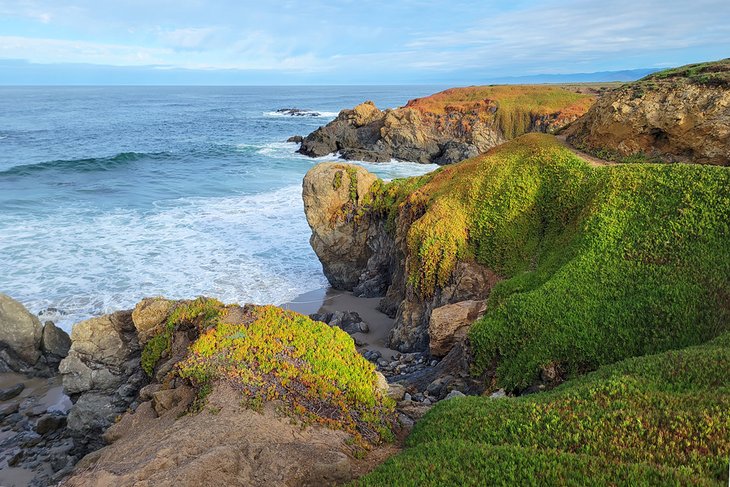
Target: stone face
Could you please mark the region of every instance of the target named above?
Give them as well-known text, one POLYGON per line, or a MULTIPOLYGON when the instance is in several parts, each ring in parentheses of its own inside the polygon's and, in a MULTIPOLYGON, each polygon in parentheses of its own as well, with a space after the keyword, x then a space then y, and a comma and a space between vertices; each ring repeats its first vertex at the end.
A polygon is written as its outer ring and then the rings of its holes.
POLYGON ((314 167, 306 174, 303 184, 303 197, 306 217, 312 232, 310 243, 323 266, 324 273, 334 288, 350 290, 358 284, 359 278, 366 266, 371 254, 366 243, 370 224, 366 221, 356 221, 354 212, 358 204, 366 195, 377 177, 361 167, 337 163, 323 163, 314 167), (352 182, 351 177, 357 180, 352 182))
POLYGON ((443 306, 434 309, 431 313, 429 324, 429 347, 431 355, 439 357, 446 355, 456 342, 464 339, 469 328, 474 321, 483 314, 486 309, 485 301, 477 301, 469 300, 443 306))
MULTIPOLYGON (((38 318, 29 312, 23 305, 4 294, 0 294, 0 348, 4 347, 10 352, 11 358, 15 356, 29 366, 35 365, 41 355, 40 347, 43 328, 38 318)), ((18 370, 22 364, 9 364, 13 370, 18 370)))
MULTIPOLYGON (((433 310, 442 306, 468 300, 482 301, 488 297, 492 288, 501 278, 488 268, 472 261, 462 261, 457 263, 449 281, 443 288, 438 288, 431 299, 425 300, 412 290, 403 277, 394 280, 389 293, 393 292, 396 296, 390 299, 402 299, 398 305, 395 324, 390 336, 390 344, 392 348, 397 348, 402 351, 420 351, 429 349, 429 319, 433 310), (400 294, 392 288, 397 284, 402 285, 400 294)), ((402 264, 395 274, 405 273, 402 264)))
POLYGON ((626 85, 604 96, 566 131, 568 141, 575 146, 592 151, 602 150, 616 153, 620 156, 630 156, 638 153, 669 162, 677 161, 707 164, 730 165, 730 89, 726 86, 707 86, 693 83, 683 79, 672 78, 665 80, 655 80, 650 84, 644 81, 626 85))

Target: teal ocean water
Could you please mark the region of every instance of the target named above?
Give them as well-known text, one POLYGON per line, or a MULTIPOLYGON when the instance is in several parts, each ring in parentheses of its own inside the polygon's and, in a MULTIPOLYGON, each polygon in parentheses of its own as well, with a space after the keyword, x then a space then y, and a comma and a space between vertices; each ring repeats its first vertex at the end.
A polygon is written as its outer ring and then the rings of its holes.
MULTIPOLYGON (((74 322, 102 313, 129 307, 145 296, 158 295, 182 299, 206 294, 228 302, 283 303, 298 295, 327 285, 319 264, 308 243, 310 233, 301 203, 301 179, 317 161, 295 153, 297 145, 284 142, 290 135, 305 135, 335 117, 338 111, 370 98, 380 107, 402 106, 408 99, 438 91, 438 86, 384 87, 0 87, 0 291, 22 301, 30 310, 69 329, 74 322), (275 111, 293 107, 315 111, 319 116, 288 116, 275 111)), ((385 178, 422 174, 436 167, 404 162, 362 165, 385 178)))

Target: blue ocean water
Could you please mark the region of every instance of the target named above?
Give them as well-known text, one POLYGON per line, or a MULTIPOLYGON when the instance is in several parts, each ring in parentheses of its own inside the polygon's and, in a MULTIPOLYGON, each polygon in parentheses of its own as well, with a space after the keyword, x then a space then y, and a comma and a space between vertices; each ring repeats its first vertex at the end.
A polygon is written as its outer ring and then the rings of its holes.
MULTIPOLYGON (((297 145, 284 142, 290 135, 304 135, 333 119, 338 111, 370 98, 380 107, 402 106, 408 99, 439 91, 437 86, 380 87, 0 87, 0 291, 24 303, 32 311, 70 330, 71 324, 94 315, 130 307, 144 296, 159 295, 182 299, 206 294, 228 302, 283 303, 302 293, 327 285, 319 264, 308 243, 310 232, 303 214, 300 183, 306 171, 319 161, 295 153, 297 145), (292 107, 317 111, 318 117, 283 116, 274 110, 292 107)), ((384 178, 421 174, 435 168, 413 163, 362 164, 384 178)))

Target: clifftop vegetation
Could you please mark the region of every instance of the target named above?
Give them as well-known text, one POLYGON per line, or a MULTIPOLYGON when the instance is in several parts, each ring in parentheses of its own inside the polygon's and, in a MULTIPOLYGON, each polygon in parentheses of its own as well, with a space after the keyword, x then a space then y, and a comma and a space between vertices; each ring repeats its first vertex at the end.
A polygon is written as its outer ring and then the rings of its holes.
POLYGON ((713 86, 730 87, 730 57, 722 60, 711 62, 692 64, 687 65, 654 73, 638 81, 637 84, 648 83, 656 81, 661 81, 686 80, 692 83, 708 86, 713 86))
POLYGON ((214 299, 200 298, 192 301, 175 304, 162 329, 146 343, 142 357, 145 370, 151 373, 162 356, 168 356, 176 333, 194 329, 197 337, 171 373, 191 381, 198 391, 198 407, 202 406, 206 396, 217 381, 225 381, 241 392, 241 401, 252 408, 258 408, 268 401, 280 401, 285 412, 305 421, 326 425, 353 434, 362 446, 391 439, 394 404, 379 386, 374 366, 358 353, 350 336, 338 328, 314 321, 303 315, 271 306, 226 306, 214 299))
POLYGON ((730 263, 726 255, 730 240, 730 173, 721 168, 706 166, 645 164, 592 167, 548 135, 529 134, 476 158, 441 169, 438 173, 408 182, 396 181, 376 190, 374 210, 396 206, 417 216, 407 234, 408 250, 406 269, 416 291, 427 297, 447 282, 457 260, 474 259, 505 278, 492 291, 485 316, 474 324, 470 333, 479 369, 496 365, 497 384, 510 389, 528 387, 548 369, 564 379, 624 358, 701 343, 727 330, 730 319, 726 291, 730 286, 730 263), (415 189, 405 197, 401 188, 415 189))

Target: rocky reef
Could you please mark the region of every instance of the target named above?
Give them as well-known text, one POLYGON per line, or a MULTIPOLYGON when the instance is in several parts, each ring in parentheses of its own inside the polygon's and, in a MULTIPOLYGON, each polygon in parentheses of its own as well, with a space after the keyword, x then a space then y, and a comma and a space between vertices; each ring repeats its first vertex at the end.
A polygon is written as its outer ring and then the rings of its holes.
POLYGON ((655 161, 660 162, 688 162, 704 164, 730 165, 730 59, 720 61, 686 66, 653 74, 639 81, 627 84, 601 98, 589 111, 566 130, 568 141, 578 147, 602 157, 625 162, 655 161))
POLYGON ((426 163, 449 164, 475 156, 510 139, 528 132, 555 132, 583 114, 593 102, 595 95, 571 91, 560 87, 540 86, 484 86, 450 89, 425 98, 411 100, 403 108, 381 111, 371 102, 365 102, 350 110, 342 110, 335 120, 311 133, 302 140, 299 153, 318 158, 332 153, 339 153, 343 159, 383 162, 393 159, 426 163))

